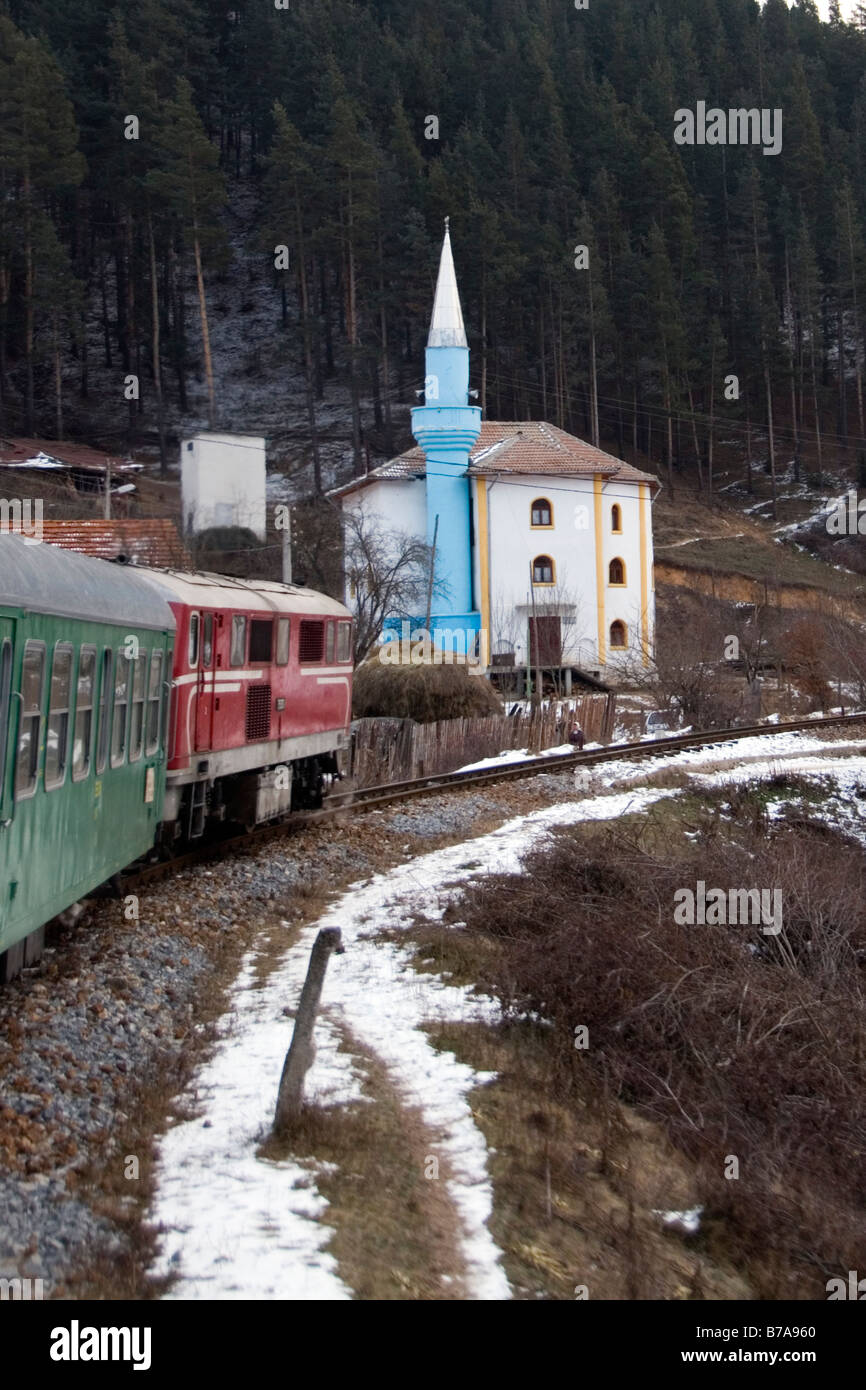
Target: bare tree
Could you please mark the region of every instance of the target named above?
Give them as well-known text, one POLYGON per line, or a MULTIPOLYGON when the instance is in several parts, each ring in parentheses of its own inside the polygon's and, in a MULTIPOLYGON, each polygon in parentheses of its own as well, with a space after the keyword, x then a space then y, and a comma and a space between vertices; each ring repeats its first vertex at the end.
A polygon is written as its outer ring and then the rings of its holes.
POLYGON ((792 625, 784 635, 784 646, 786 663, 792 671, 802 693, 808 699, 810 711, 826 711, 833 699, 829 683, 829 654, 825 622, 815 616, 801 618, 792 625))
MULTIPOLYGON (((358 664, 368 656, 386 627, 404 621, 423 621, 418 617, 424 611, 431 564, 431 548, 422 540, 386 526, 382 518, 361 509, 343 511, 344 564, 348 604, 353 611, 355 622, 355 660, 358 664)), ((441 580, 434 584, 434 592, 442 596, 445 587, 441 580)))
MULTIPOLYGON (((825 617, 823 622, 828 659, 832 661, 834 679, 839 687, 842 681, 858 686, 857 703, 861 708, 866 700, 866 629, 860 624, 835 614, 825 617)), ((840 690, 840 705, 845 702, 840 690)))
POLYGON ((721 615, 683 600, 678 596, 665 608, 663 626, 658 639, 653 682, 665 706, 681 710, 686 723, 698 728, 711 728, 727 723, 731 713, 729 698, 720 681, 720 673, 724 670, 725 623, 721 615))
POLYGON ((766 604, 756 604, 740 609, 731 627, 732 631, 728 635, 736 638, 737 648, 737 658, 741 664, 749 691, 753 692, 761 670, 766 664, 770 656, 770 621, 773 613, 766 604))
POLYGON ((491 657, 509 654, 516 655, 516 651, 525 638, 526 620, 520 614, 514 604, 505 599, 500 593, 493 602, 491 610, 491 657))

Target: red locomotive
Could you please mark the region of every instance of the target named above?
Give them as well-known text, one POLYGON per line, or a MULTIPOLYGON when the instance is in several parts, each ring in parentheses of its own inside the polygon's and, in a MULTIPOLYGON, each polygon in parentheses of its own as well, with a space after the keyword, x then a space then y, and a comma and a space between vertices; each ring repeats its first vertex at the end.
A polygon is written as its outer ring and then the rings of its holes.
POLYGON ((298 808, 320 806, 327 781, 339 773, 338 754, 348 746, 352 690, 352 619, 344 605, 314 591, 263 580, 245 581, 222 576, 135 568, 164 593, 177 622, 172 674, 163 823, 171 838, 198 838, 213 821, 236 822, 249 827, 298 808))

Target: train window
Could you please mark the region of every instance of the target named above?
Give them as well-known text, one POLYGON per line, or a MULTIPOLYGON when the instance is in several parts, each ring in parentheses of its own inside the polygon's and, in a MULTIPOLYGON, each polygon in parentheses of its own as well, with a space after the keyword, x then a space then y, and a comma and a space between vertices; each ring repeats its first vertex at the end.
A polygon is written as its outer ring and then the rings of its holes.
POLYGON ((133 663, 132 698, 130 720, 129 751, 129 762, 139 761, 142 753, 144 734, 144 717, 145 687, 148 653, 140 652, 133 663))
POLYGON ((12 646, 11 639, 3 639, 0 649, 0 804, 4 800, 7 748, 11 702, 12 646))
POLYGON ((96 648, 89 646, 81 646, 77 682, 77 691, 73 737, 72 764, 72 781, 81 781, 89 774, 91 759, 96 648))
POLYGON ((198 661, 200 616, 197 612, 190 615, 189 630, 189 667, 195 670, 198 661))
POLYGON ((104 770, 107 758, 109 717, 112 673, 113 654, 110 648, 104 648, 102 660, 100 697, 98 720, 96 772, 100 775, 104 770))
POLYGON ((342 663, 351 661, 352 657, 352 624, 349 622, 341 622, 338 626, 337 653, 337 662, 342 663))
POLYGON ((298 658, 300 663, 311 663, 321 661, 323 655, 324 645, 323 621, 301 620, 299 627, 299 645, 298 658))
POLYGON ((206 613, 204 617, 202 649, 202 664, 204 668, 211 668, 213 661, 213 613, 206 613))
POLYGON ((131 662, 121 648, 117 654, 115 670, 111 747, 111 766, 116 767, 123 763, 127 745, 127 716, 129 701, 130 671, 131 662))
POLYGON ((148 693, 148 705, 146 743, 146 754, 150 756, 158 750, 160 731, 160 721, 163 651, 154 649, 151 658, 148 693))
POLYGON ((242 667, 245 661, 246 651, 246 617, 242 615, 234 615, 232 619, 230 661, 231 667, 242 667))
POLYGON ((331 664, 335 661, 336 625, 334 622, 328 622, 326 626, 326 636, 325 659, 327 664, 331 664))
POLYGON ((290 618, 278 618, 277 623, 276 665, 286 665, 289 660, 290 636, 290 618))
POLYGON ((262 662, 269 663, 272 658, 273 626, 273 619, 252 619, 250 623, 250 634, 249 657, 250 662, 262 662))
POLYGON ((53 789, 62 785, 65 780, 68 757, 72 665, 73 649, 72 644, 58 643, 55 647, 52 666, 46 739, 44 780, 46 789, 53 789))
POLYGON ((36 788, 38 768, 46 653, 45 643, 31 639, 26 642, 23 663, 21 686, 21 704, 15 782, 15 799, 23 799, 33 795, 36 788))

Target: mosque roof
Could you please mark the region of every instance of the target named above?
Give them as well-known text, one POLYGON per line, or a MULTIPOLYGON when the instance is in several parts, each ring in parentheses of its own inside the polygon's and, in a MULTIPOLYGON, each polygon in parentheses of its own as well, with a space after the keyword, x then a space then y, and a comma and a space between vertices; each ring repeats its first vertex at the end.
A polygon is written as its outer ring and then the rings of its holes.
MULTIPOLYGON (((494 476, 521 475, 591 477, 597 475, 629 483, 646 483, 657 489, 661 486, 658 478, 544 421, 525 421, 511 422, 483 421, 478 439, 470 452, 468 476, 494 476)), ((332 491, 330 495, 336 497, 346 495, 377 481, 421 479, 426 474, 425 456, 420 446, 416 446, 332 491)))

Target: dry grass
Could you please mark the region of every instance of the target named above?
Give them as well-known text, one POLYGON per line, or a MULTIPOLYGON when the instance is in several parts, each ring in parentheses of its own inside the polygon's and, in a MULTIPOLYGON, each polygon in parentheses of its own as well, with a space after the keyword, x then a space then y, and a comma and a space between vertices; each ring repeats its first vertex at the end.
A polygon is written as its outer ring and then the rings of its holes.
MULTIPOLYGON (((863 601, 863 583, 837 571, 834 565, 851 563, 837 542, 821 557, 795 549, 793 545, 776 543, 771 525, 728 504, 710 506, 686 487, 677 487, 673 495, 665 486, 654 504, 653 517, 656 557, 658 561, 688 569, 744 576, 762 582, 814 589, 849 599, 856 597, 863 601)), ((742 499, 749 504, 757 499, 742 499)), ((800 540, 810 545, 809 537, 800 540)))
POLYGON ((326 1221, 335 1230, 329 1249, 337 1261, 339 1274, 360 1300, 449 1300, 463 1297, 463 1265, 457 1245, 455 1215, 444 1186, 448 1173, 440 1156, 437 1179, 426 1176, 431 1149, 429 1132, 417 1112, 396 1092, 383 1065, 349 1035, 344 1042, 364 1076, 366 1102, 329 1108, 306 1106, 288 1140, 268 1139, 259 1153, 270 1160, 287 1157, 334 1167, 317 1169, 316 1185, 329 1202, 326 1221))
POLYGON ((729 1266, 706 1256, 699 1240, 666 1231, 655 1211, 688 1208, 696 1201, 695 1181, 660 1129, 615 1103, 605 1104, 592 1073, 584 1067, 585 1090, 565 1101, 557 1095, 557 1049, 549 1030, 524 1020, 497 1029, 455 1024, 435 1031, 431 1039, 477 1069, 496 1072, 496 1080, 475 1090, 471 1098, 472 1112, 491 1150, 489 1166, 494 1189, 494 1211, 490 1226, 516 1296, 522 1299, 572 1300, 582 1285, 590 1299, 629 1299, 750 1298, 750 1286, 729 1266))
POLYGON ((473 674, 463 665, 386 665, 373 658, 356 669, 353 690, 353 710, 355 718, 372 717, 410 718, 422 723, 464 717, 473 717, 503 713, 502 703, 486 679, 473 674))
MULTIPOLYGON (((442 941, 437 959, 499 996, 513 1019, 537 1012, 554 1026, 543 1031, 550 1053, 544 1073, 516 1085, 519 1095, 533 1096, 553 1141, 572 1144, 571 1118, 584 1107, 616 1124, 623 1108, 657 1128, 691 1177, 706 1211, 699 1248, 716 1269, 739 1268, 756 1298, 823 1298, 828 1277, 858 1266, 862 1204, 862 1157, 866 1120, 866 1037, 862 975, 866 952, 866 875, 862 851, 809 820, 809 804, 819 792, 784 775, 763 787, 726 789, 707 811, 688 800, 655 808, 639 828, 627 823, 559 832, 552 847, 530 855, 527 875, 473 885, 472 895, 454 906, 452 918, 467 922, 452 946, 442 941), (783 888, 784 928, 778 938, 748 926, 680 926, 673 921, 674 891, 701 878, 710 886, 783 888), (797 823, 767 826, 766 802, 795 796, 804 808, 797 823), (574 1052, 574 1027, 589 1028, 589 1051, 574 1052), (724 1177, 729 1154, 739 1160, 739 1179, 724 1177), (692 839, 676 833, 690 825, 692 839)), ((538 1179, 523 1171, 508 1186, 536 1191, 538 1179)), ((630 1297, 620 1266, 613 1297, 630 1297)), ((645 1199, 634 1189, 635 1222, 643 1219, 645 1199)), ((436 955, 435 934, 426 932, 424 953, 436 955)), ((640 1297, 655 1296, 644 1280, 640 1297)))

